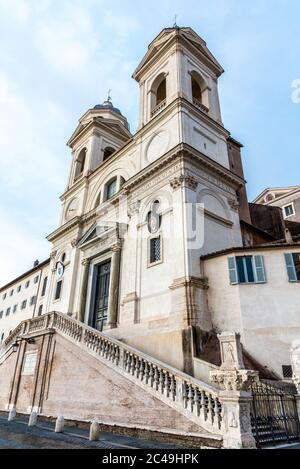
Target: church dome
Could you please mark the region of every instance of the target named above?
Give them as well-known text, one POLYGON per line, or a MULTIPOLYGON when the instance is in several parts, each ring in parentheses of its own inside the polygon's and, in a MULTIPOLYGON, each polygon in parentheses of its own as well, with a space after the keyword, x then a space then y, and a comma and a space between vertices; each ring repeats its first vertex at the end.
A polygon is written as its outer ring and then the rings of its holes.
POLYGON ((107 110, 105 109, 109 110, 114 111, 114 112, 120 114, 118 115, 122 115, 121 111, 117 108, 113 106, 112 102, 109 99, 105 101, 104 102, 103 104, 99 104, 95 105, 93 109, 98 110, 102 110, 100 109, 107 110))

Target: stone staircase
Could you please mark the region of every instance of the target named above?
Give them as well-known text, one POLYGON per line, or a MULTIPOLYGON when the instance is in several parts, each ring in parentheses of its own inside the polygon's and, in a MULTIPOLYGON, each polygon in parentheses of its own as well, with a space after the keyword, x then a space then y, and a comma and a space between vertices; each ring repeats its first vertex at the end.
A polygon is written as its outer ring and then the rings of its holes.
POLYGON ((0 365, 9 357, 16 342, 50 332, 55 332, 69 341, 110 368, 152 395, 199 427, 199 431, 203 430, 216 439, 219 445, 225 430, 224 428, 222 404, 219 398, 220 391, 216 388, 198 380, 147 355, 138 350, 95 330, 84 324, 58 312, 52 312, 43 316, 21 322, 5 341, 0 352, 0 365))

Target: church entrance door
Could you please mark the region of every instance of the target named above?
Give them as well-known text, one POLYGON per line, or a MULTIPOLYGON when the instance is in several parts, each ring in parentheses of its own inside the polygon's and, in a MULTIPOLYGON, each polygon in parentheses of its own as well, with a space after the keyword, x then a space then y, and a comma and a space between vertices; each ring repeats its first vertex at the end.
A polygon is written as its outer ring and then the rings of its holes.
POLYGON ((102 331, 105 324, 106 324, 108 316, 109 285, 110 281, 111 262, 109 261, 98 266, 96 270, 96 287, 94 308, 93 321, 93 327, 98 330, 102 331))

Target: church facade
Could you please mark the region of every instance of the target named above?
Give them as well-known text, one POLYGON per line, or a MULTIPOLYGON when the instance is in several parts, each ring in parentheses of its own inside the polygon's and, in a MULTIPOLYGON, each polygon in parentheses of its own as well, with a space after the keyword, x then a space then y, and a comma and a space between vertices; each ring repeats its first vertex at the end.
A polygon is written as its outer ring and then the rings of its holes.
MULTIPOLYGON (((32 374, 23 376, 26 364, 25 353, 33 354, 51 324, 64 333, 62 318, 70 321, 66 327, 73 341, 84 325, 84 337, 108 337, 117 348, 126 343, 125 355, 135 356, 133 350, 139 351, 144 358, 134 359, 134 367, 141 362, 143 377, 151 358, 156 363, 153 374, 161 362, 178 374, 195 380, 192 388, 200 380, 213 400, 211 380, 228 360, 216 336, 232 334, 236 360, 244 370, 242 354, 251 368, 273 380, 291 379, 290 347, 300 336, 300 247, 297 224, 287 227, 281 218, 282 232, 263 226, 260 206, 248 203, 241 157, 241 146, 223 126, 218 91, 218 80, 224 71, 202 39, 190 28, 165 28, 149 46, 148 51, 133 75, 140 88, 139 123, 137 132, 132 136, 127 120, 109 99, 85 112, 68 143, 72 156, 67 186, 61 198, 60 224, 47 238, 51 244, 50 259, 43 264, 46 286, 35 301, 43 305, 27 315, 14 316, 14 322, 4 327, 6 305, 0 307, 3 312, 0 328, 3 332, 0 374, 14 375, 4 385, 0 407, 25 412, 36 411, 54 416, 62 412, 65 405, 71 418, 89 419, 92 411, 76 413, 72 405, 53 397, 51 405, 43 404, 53 379, 62 393, 66 393, 68 377, 73 386, 75 377, 61 371, 55 379, 45 372, 44 378, 38 377, 38 365, 32 365, 32 374), (47 382, 48 391, 41 384, 39 405, 29 397, 20 397, 19 410, 15 379, 17 369, 23 385, 29 378, 47 382), (20 337, 17 355, 6 352, 20 337), (37 334, 32 343, 26 338, 29 333, 37 334)), ((166 416, 166 428, 179 428, 197 433, 196 420, 180 410, 180 418, 168 415, 163 388, 163 403, 149 402, 149 409, 140 425, 154 426, 155 408, 166 416)), ((56 351, 61 345, 60 358, 67 361, 88 379, 80 354, 86 354, 77 342, 65 349, 59 337, 56 351)), ((56 355, 49 334, 49 342, 44 342, 34 363, 44 363, 44 371, 56 355)), ((135 424, 140 411, 138 404, 128 412, 117 410, 111 417, 122 424, 135 424)), ((209 429, 204 421, 199 425, 219 441, 225 430, 215 421, 209 429)), ((251 447, 251 432, 247 427, 245 439, 232 435, 227 446, 235 446, 237 440, 251 447)), ((88 408, 94 408, 98 417, 106 409, 106 420, 110 411, 106 401, 101 408, 90 400, 88 408)), ((0 289, 1 298, 17 284, 19 280, 0 289)), ((172 378, 168 376, 167 394, 172 392, 172 378)), ((219 404, 216 397, 213 405, 215 418, 219 404)), ((74 403, 83 399, 75 392, 74 403)), ((217 393, 221 382, 214 378, 217 393)), ((240 395, 236 404, 242 407, 240 395)), ((191 400, 198 394, 191 391, 191 400)), ((148 403, 146 394, 141 400, 148 403)), ((231 432, 239 431, 232 425, 231 432)))

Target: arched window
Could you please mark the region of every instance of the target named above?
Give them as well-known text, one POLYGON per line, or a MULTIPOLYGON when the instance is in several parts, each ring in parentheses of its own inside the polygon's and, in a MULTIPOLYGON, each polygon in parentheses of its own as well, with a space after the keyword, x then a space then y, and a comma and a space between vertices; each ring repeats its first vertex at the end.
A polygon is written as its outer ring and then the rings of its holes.
POLYGON ((192 71, 190 75, 191 75, 191 88, 193 104, 198 107, 203 111, 208 112, 209 108, 209 93, 207 85, 204 79, 198 72, 194 71, 192 71))
POLYGON ((108 182, 106 186, 106 195, 105 199, 108 200, 110 199, 116 194, 117 190, 117 179, 115 176, 115 178, 108 182))
POLYGON ((192 80, 192 93, 193 99, 197 99, 201 104, 202 102, 202 95, 200 86, 196 80, 195 80, 192 75, 191 82, 192 80))
POLYGON ((100 205, 101 197, 101 192, 99 192, 97 196, 96 201, 94 207, 95 208, 96 208, 100 205))
POLYGON ((126 182, 124 178, 124 177, 121 176, 120 179, 120 189, 121 189, 125 182, 126 182))
POLYGON ((79 153, 76 159, 75 172, 75 179, 77 179, 83 173, 85 164, 87 149, 85 148, 83 148, 79 153))
POLYGON ((104 150, 103 161, 104 161, 110 157, 116 150, 114 148, 110 147, 106 147, 104 150))
POLYGON ((153 116, 162 109, 165 105, 166 104, 167 90, 166 76, 165 73, 161 73, 154 81, 151 88, 151 116, 153 116))
POLYGON ((166 99, 166 79, 164 78, 159 85, 157 89, 156 96, 156 105, 158 105, 166 99))

